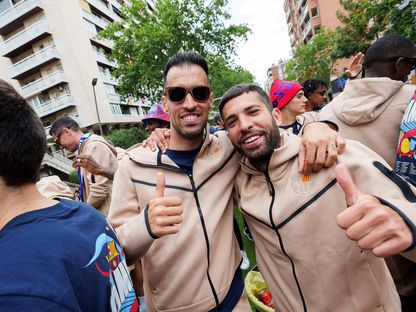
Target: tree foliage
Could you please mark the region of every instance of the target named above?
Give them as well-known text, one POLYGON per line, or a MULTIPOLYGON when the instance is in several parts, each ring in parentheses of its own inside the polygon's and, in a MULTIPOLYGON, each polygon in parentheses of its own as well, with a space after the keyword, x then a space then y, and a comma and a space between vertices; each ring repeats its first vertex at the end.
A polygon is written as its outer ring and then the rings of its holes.
POLYGON ((293 59, 286 71, 291 78, 302 81, 308 78, 315 77, 328 81, 330 77, 332 65, 339 59, 351 57, 359 52, 365 52, 373 41, 386 34, 396 34, 404 36, 412 40, 416 45, 416 1, 402 0, 340 0, 343 9, 337 12, 337 17, 343 25, 332 31, 324 29, 316 35, 313 38, 307 45, 301 45, 293 51, 293 59))
POLYGON ((126 149, 130 147, 135 144, 142 142, 143 140, 147 138, 147 133, 142 129, 140 129, 135 127, 133 128, 112 130, 105 138, 112 142, 114 146, 120 147, 124 149, 126 149))
POLYGON ((122 95, 139 98, 143 93, 155 100, 160 99, 162 88, 164 65, 171 56, 180 51, 195 50, 207 59, 214 60, 222 57, 229 70, 233 70, 231 63, 238 42, 247 39, 247 33, 251 30, 245 25, 225 24, 231 15, 226 11, 227 0, 213 0, 209 1, 191 0, 158 0, 152 13, 145 0, 132 0, 130 5, 123 6, 121 13, 124 21, 114 23, 99 34, 115 43, 110 57, 117 62, 119 66, 113 73, 120 80, 119 91, 122 95))

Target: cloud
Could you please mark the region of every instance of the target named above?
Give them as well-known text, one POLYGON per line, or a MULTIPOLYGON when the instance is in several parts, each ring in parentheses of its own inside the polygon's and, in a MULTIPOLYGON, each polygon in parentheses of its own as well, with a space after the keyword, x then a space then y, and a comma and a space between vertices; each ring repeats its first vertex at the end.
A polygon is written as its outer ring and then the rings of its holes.
POLYGON ((236 63, 244 67, 255 75, 257 83, 263 85, 267 77, 267 70, 273 63, 277 63, 279 59, 289 59, 291 49, 286 22, 286 18, 283 7, 283 0, 229 0, 229 11, 232 16, 231 23, 247 23, 252 30, 252 34, 249 35, 247 42, 240 44, 237 49, 237 56, 235 59, 236 63))

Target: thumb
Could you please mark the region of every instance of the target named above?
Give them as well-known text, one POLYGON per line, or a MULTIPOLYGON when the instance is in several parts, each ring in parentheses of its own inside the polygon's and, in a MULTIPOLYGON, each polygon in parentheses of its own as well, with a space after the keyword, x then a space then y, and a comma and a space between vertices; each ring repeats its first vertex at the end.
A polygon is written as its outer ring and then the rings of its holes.
POLYGON ((157 177, 156 187, 154 197, 164 197, 165 187, 165 177, 163 173, 162 172, 158 172, 157 177))
POLYGON ((352 206, 356 202, 360 192, 359 191, 354 182, 347 168, 344 164, 338 164, 335 169, 336 173, 336 178, 338 183, 344 191, 345 197, 348 207, 352 206))

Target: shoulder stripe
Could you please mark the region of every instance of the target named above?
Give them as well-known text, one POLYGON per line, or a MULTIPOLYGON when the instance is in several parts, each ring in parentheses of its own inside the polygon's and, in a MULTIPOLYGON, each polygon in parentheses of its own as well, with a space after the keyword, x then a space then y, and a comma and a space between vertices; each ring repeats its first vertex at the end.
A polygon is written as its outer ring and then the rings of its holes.
MULTIPOLYGON (((171 185, 167 184, 166 186, 165 184, 165 188, 176 189, 181 190, 187 192, 192 192, 194 191, 190 188, 186 188, 173 185, 171 185)), ((133 183, 142 184, 144 185, 156 187, 156 185, 157 184, 135 179, 131 179, 131 180, 133 183)))

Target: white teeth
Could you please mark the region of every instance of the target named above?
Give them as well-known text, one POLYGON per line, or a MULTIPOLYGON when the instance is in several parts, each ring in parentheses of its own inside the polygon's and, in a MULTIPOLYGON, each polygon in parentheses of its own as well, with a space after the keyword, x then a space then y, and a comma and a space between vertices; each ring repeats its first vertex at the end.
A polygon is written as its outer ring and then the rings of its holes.
POLYGON ((188 115, 183 118, 185 121, 193 121, 197 119, 197 115, 188 115))
POLYGON ((245 144, 248 144, 258 139, 259 138, 261 137, 258 135, 254 136, 253 136, 244 141, 245 144))

